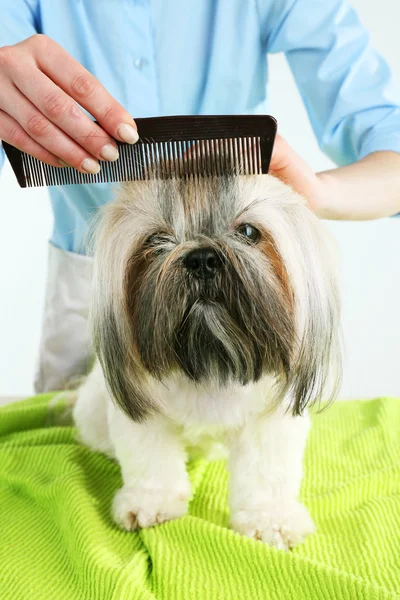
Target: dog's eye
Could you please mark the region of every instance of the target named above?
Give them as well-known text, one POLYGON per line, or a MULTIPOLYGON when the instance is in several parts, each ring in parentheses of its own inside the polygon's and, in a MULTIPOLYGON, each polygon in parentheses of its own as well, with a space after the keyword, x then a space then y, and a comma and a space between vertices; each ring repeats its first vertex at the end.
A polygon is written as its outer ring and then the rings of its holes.
POLYGON ((156 254, 159 254, 165 250, 164 245, 171 241, 165 234, 156 233, 151 235, 146 239, 145 243, 145 247, 151 250, 156 254))
POLYGON ((158 234, 152 234, 147 238, 145 242, 145 246, 154 246, 158 244, 160 240, 160 235, 158 234))
POLYGON ((246 241, 256 244, 259 240, 261 236, 260 232, 254 227, 252 225, 248 224, 242 224, 236 228, 236 230, 239 234, 245 238, 246 238, 246 241))

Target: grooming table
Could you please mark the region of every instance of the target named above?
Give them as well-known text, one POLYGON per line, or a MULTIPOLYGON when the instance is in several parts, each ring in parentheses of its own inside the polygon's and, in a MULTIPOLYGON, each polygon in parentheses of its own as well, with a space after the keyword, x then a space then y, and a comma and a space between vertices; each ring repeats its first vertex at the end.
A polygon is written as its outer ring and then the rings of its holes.
POLYGON ((114 493, 121 484, 119 468, 113 461, 78 444, 75 440, 75 430, 69 425, 62 425, 63 406, 57 403, 49 409, 50 394, 3 406, 0 411, 0 600, 214 600, 391 599, 400 598, 400 400, 383 398, 370 401, 338 402, 319 414, 315 414, 305 457, 305 476, 301 496, 317 524, 318 532, 288 554, 238 535, 228 529, 227 474, 223 461, 207 463, 204 459, 190 461, 188 467, 194 490, 189 516, 148 530, 132 533, 119 531, 110 518, 110 507, 114 493))

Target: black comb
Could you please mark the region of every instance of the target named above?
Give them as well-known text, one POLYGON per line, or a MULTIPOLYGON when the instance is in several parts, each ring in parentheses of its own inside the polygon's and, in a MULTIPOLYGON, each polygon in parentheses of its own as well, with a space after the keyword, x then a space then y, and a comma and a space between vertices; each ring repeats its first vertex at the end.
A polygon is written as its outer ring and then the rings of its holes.
POLYGON ((83 174, 70 167, 59 168, 48 165, 4 142, 3 147, 21 187, 32 187, 114 182, 149 179, 155 171, 157 177, 163 178, 178 177, 186 177, 190 175, 215 176, 234 171, 244 175, 268 173, 277 127, 277 123, 274 117, 261 115, 246 115, 226 116, 186 116, 139 118, 135 120, 140 138, 135 145, 117 142, 120 156, 116 162, 100 161, 101 170, 97 175, 83 174))

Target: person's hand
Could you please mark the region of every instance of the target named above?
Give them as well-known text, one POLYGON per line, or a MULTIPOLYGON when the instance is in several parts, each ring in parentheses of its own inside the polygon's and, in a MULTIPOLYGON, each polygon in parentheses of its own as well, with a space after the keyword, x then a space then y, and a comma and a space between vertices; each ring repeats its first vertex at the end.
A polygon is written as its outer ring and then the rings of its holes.
POLYGON ((319 173, 315 173, 310 167, 281 136, 277 135, 269 172, 291 186, 296 191, 304 196, 311 210, 321 218, 336 220, 364 220, 375 219, 390 216, 400 212, 400 154, 392 151, 380 151, 372 153, 350 165, 319 173))
POLYGON ((84 173, 95 173, 101 170, 97 159, 114 161, 119 157, 115 140, 134 144, 138 138, 135 122, 129 114, 104 88, 94 77, 59 45, 46 36, 38 34, 15 45, 0 48, 0 139, 49 164, 57 167, 69 165, 84 173), (100 123, 96 125, 82 110, 80 105, 100 123))
POLYGON ((326 194, 325 187, 320 178, 292 147, 277 133, 269 170, 269 174, 273 175, 292 187, 295 191, 304 196, 311 210, 323 218, 326 209, 325 202, 326 194))

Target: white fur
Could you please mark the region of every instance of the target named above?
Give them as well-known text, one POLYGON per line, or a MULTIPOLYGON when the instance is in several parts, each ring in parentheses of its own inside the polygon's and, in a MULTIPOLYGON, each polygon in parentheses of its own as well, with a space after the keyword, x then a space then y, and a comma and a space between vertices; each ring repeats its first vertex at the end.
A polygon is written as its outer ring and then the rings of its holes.
POLYGON ((314 525, 306 509, 299 503, 298 498, 302 476, 302 461, 309 425, 308 416, 296 417, 286 414, 284 405, 271 413, 268 409, 268 393, 272 382, 265 379, 254 385, 227 390, 222 393, 206 391, 182 379, 158 384, 158 393, 163 399, 167 414, 151 417, 144 423, 134 423, 113 403, 108 394, 100 367, 98 363, 80 391, 74 411, 74 418, 84 443, 117 459, 122 468, 123 486, 116 495, 113 505, 113 515, 116 522, 126 529, 151 526, 186 514, 191 493, 185 466, 187 458, 186 447, 194 447, 213 459, 223 443, 229 455, 231 525, 236 531, 280 548, 287 549, 302 541, 306 536, 314 531, 314 525))

